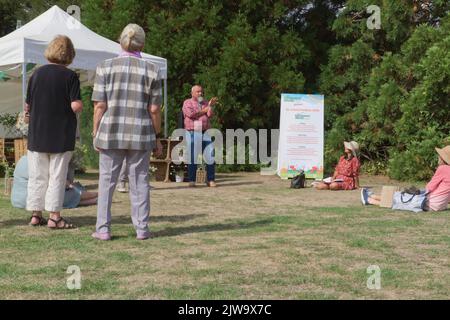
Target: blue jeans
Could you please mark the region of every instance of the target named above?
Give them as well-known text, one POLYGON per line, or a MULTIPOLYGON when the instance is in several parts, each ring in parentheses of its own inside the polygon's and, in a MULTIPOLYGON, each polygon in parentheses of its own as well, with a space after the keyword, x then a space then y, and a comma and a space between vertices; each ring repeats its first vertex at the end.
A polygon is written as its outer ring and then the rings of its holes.
MULTIPOLYGON (((190 159, 190 163, 188 165, 188 177, 190 182, 196 182, 196 175, 198 159, 198 155, 201 153, 205 158, 206 163, 207 181, 214 181, 215 179, 214 149, 214 147, 210 137, 206 135, 201 132, 187 131, 186 134, 186 145, 188 153, 188 159, 190 159), (201 152, 200 149, 200 144, 201 146, 201 152)), ((203 163, 203 156, 202 161, 203 163)))

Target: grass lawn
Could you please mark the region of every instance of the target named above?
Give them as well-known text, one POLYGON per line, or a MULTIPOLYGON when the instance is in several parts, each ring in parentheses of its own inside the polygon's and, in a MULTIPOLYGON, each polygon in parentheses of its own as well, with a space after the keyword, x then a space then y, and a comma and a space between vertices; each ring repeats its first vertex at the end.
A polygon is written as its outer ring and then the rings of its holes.
MULTIPOLYGON (((153 183, 151 221, 150 227, 154 237, 146 241, 136 241, 129 213, 128 194, 115 194, 113 206, 113 241, 101 242, 91 238, 96 219, 96 206, 62 211, 64 215, 80 227, 74 230, 49 230, 45 227, 34 228, 27 226, 29 214, 22 210, 11 208, 8 197, 0 195, 0 299, 290 299, 450 299, 450 259, 449 212, 417 214, 361 205, 359 191, 338 192, 289 189, 289 182, 255 173, 223 174, 218 177, 219 188, 188 188, 186 183, 153 183), (81 290, 69 290, 66 285, 67 269, 72 264, 81 268, 81 290), (381 268, 381 290, 367 289, 367 269, 372 264, 381 268)), ((382 177, 362 177, 361 184, 373 186, 379 192, 381 185, 394 183, 382 177)), ((94 172, 81 177, 81 181, 93 190, 97 188, 97 176, 94 172)))

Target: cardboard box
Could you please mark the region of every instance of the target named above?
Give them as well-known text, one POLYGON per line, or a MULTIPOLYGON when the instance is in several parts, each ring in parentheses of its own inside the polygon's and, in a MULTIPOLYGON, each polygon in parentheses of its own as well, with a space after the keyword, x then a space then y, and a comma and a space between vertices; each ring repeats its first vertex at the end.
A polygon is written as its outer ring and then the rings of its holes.
POLYGON ((384 186, 382 187, 381 196, 380 207, 388 208, 392 208, 393 202, 393 197, 395 192, 400 191, 400 187, 396 186, 384 186))

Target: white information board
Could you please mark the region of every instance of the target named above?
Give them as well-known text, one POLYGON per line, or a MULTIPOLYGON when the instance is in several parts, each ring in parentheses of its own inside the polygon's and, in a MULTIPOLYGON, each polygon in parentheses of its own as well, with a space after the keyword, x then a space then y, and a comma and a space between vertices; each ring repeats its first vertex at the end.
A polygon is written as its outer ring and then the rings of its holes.
POLYGON ((292 94, 282 94, 281 98, 280 127, 277 174, 283 179, 291 178, 297 174, 300 170, 304 170, 307 178, 323 179, 323 173, 324 128, 324 95, 292 94))

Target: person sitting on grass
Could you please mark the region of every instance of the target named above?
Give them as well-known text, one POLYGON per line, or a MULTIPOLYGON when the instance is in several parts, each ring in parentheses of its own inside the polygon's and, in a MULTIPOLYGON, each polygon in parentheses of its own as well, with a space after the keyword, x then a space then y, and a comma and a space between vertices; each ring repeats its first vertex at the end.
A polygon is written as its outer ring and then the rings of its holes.
MULTIPOLYGON (((441 211, 447 209, 450 199, 450 145, 443 148, 444 149, 435 148, 438 154, 438 167, 429 183, 426 186, 426 194, 425 211, 441 211)), ((361 200, 363 205, 380 205, 381 200, 381 196, 375 194, 367 188, 362 188, 361 193, 361 200)))
MULTIPOLYGON (((16 165, 14 172, 14 177, 11 195, 11 203, 13 207, 25 209, 26 208, 27 190, 29 178, 28 161, 27 156, 23 155, 16 165)), ((67 179, 66 186, 64 195, 63 208, 67 209, 79 207, 77 206, 93 205, 97 203, 97 192, 86 192, 83 186, 78 182, 72 182, 67 179)), ((44 218, 41 218, 41 224, 31 224, 32 226, 43 225, 47 223, 44 218)))
POLYGON ((352 141, 350 142, 344 142, 344 149, 345 155, 341 156, 339 161, 336 167, 330 183, 323 182, 316 184, 315 188, 318 190, 351 190, 359 188, 359 178, 360 162, 357 156, 357 151, 359 151, 359 147, 358 142, 352 141))

